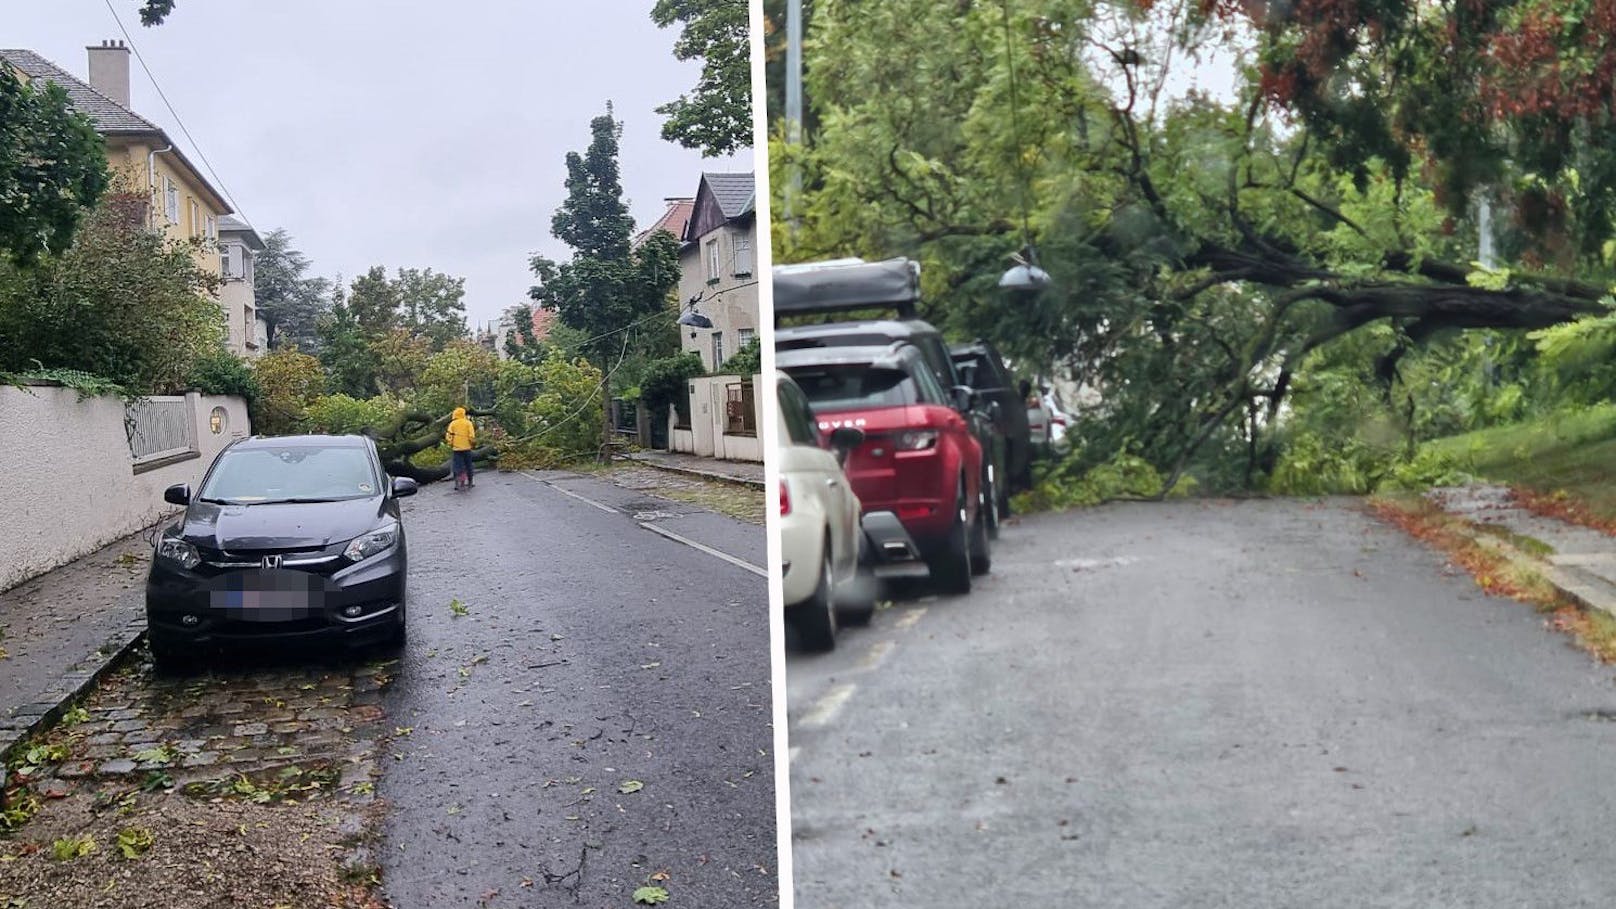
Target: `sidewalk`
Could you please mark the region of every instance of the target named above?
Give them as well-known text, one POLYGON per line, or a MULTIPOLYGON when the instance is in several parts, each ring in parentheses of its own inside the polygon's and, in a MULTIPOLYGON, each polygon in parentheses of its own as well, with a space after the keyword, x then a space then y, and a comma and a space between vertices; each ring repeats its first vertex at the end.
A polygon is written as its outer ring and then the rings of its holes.
POLYGON ((148 528, 0 594, 0 718, 0 756, 57 713, 60 707, 88 687, 115 659, 136 642, 145 625, 143 605, 144 581, 151 549, 145 538, 148 528))
POLYGON ((727 482, 745 484, 762 488, 765 482, 764 465, 760 462, 724 461, 687 454, 653 451, 623 453, 624 458, 672 472, 727 482))
POLYGON ((1563 595, 1583 606, 1616 615, 1616 538, 1592 529, 1535 514, 1515 504, 1507 487, 1478 484, 1432 490, 1426 498, 1449 515, 1505 531, 1498 538, 1481 537, 1477 540, 1517 561, 1527 560, 1563 595))

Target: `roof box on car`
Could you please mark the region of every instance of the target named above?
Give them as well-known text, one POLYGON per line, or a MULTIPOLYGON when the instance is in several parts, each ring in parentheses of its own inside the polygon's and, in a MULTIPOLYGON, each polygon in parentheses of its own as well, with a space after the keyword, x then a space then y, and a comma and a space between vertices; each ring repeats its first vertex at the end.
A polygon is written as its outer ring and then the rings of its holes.
POLYGON ((919 296, 919 264, 911 259, 899 258, 876 262, 850 258, 777 267, 773 269, 774 311, 776 316, 839 312, 874 308, 895 309, 902 318, 913 317, 919 296))

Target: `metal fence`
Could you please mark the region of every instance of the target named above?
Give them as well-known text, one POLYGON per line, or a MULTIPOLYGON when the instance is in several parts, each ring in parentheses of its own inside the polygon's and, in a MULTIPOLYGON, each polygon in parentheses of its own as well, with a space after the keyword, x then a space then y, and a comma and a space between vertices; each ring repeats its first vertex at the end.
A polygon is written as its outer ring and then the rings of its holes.
POLYGON ((757 431, 753 382, 747 381, 726 384, 725 435, 756 437, 757 431))
POLYGON ((146 397, 126 405, 125 424, 132 457, 137 463, 172 455, 195 451, 194 422, 185 396, 146 397))

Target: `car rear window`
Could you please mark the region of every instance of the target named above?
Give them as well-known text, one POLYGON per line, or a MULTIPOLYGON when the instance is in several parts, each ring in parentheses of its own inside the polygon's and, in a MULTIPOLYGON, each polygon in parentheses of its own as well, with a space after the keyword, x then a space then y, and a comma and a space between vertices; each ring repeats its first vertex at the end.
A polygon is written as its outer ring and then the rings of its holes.
POLYGON ((198 495, 200 499, 236 504, 262 504, 294 500, 342 500, 371 497, 379 494, 378 480, 367 451, 359 447, 286 446, 273 448, 233 449, 223 454, 198 495))
POLYGON ((920 394, 914 381, 905 371, 887 368, 875 368, 860 364, 838 364, 829 366, 796 367, 788 370, 816 411, 876 407, 899 406, 920 403, 920 394))

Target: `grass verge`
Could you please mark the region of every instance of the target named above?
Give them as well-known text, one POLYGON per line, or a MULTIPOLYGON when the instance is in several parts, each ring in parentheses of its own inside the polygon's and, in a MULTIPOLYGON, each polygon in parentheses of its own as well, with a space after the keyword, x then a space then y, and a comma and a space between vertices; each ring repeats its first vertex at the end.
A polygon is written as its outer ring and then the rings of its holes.
POLYGON ((1547 515, 1616 534, 1616 403, 1551 414, 1533 420, 1430 441, 1423 446, 1426 452, 1449 458, 1460 467, 1480 477, 1516 488, 1524 506, 1547 515))
POLYGON ((1500 546, 1481 543, 1481 537, 1493 535, 1476 524, 1448 514, 1421 497, 1413 496, 1386 496, 1370 498, 1368 508, 1377 516, 1444 554, 1472 577, 1479 588, 1488 595, 1508 597, 1531 605, 1546 616, 1546 626, 1569 635, 1580 648, 1605 663, 1616 662, 1616 618, 1599 610, 1585 610, 1560 593, 1525 557, 1512 557, 1500 546))

